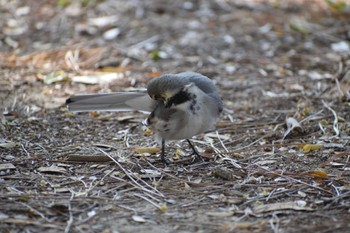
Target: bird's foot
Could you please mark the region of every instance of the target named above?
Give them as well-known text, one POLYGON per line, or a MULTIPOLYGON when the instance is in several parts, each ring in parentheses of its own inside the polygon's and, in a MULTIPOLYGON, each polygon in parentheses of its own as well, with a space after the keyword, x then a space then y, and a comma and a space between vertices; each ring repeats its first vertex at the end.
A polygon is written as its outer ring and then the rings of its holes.
POLYGON ((162 156, 161 159, 161 160, 163 164, 164 168, 168 167, 169 163, 169 161, 162 156))

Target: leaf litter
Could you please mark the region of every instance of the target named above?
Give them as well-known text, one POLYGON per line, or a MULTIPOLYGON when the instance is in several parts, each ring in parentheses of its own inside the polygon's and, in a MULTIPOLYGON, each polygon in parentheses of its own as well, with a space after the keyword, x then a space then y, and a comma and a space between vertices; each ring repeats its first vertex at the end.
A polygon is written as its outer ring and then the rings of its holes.
POLYGON ((231 1, 162 3, 154 0, 148 6, 131 1, 104 1, 57 5, 50 3, 39 6, 30 1, 23 5, 13 0, 3 11, 6 32, 0 56, 1 76, 0 95, 2 112, 0 128, 1 178, 1 228, 6 230, 68 232, 82 231, 111 232, 117 230, 121 232, 199 232, 345 232, 350 229, 347 220, 349 205, 349 121, 349 56, 346 38, 348 8, 335 5, 329 1, 301 1, 302 6, 290 0, 271 5, 271 1, 231 1), (169 143, 168 158, 172 163, 165 169, 159 159, 159 147, 154 141, 152 134, 140 125, 145 116, 139 113, 111 113, 71 114, 63 107, 66 97, 78 93, 119 91, 143 88, 151 78, 167 72, 179 72, 185 70, 197 70, 215 80, 222 95, 226 108, 216 132, 195 136, 194 141, 206 160, 193 163, 184 163, 182 156, 190 151, 184 141, 169 143), (41 21, 33 15, 45 17, 46 21, 41 21), (36 37, 23 36, 35 33, 36 37), (36 22, 29 27, 26 22, 36 22))

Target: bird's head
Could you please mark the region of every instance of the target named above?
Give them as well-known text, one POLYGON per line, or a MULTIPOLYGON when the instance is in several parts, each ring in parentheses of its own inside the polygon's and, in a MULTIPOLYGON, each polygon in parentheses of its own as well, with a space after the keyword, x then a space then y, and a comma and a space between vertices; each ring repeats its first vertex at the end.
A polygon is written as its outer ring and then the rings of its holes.
POLYGON ((153 79, 148 83, 147 90, 148 93, 151 98, 159 101, 163 101, 165 105, 172 98, 182 90, 184 86, 182 82, 176 78, 166 75, 164 75, 157 78, 153 79))

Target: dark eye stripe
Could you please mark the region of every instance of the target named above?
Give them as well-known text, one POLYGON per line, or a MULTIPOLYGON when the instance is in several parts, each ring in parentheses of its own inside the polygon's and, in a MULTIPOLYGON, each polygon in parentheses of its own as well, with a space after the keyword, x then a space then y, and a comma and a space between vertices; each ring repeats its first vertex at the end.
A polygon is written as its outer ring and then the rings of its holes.
POLYGON ((173 105, 177 105, 181 104, 190 100, 191 96, 188 92, 182 90, 167 100, 165 107, 168 108, 172 106, 173 105))

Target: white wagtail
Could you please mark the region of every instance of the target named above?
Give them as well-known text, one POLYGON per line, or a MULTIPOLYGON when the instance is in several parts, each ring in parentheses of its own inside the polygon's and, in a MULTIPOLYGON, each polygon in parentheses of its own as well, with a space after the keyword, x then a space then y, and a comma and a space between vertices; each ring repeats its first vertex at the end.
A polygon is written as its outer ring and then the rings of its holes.
POLYGON ((157 141, 161 143, 162 148, 161 153, 162 163, 167 164, 165 157, 165 141, 186 139, 193 151, 193 154, 199 155, 191 143, 189 139, 196 135, 215 129, 215 125, 219 116, 223 109, 223 104, 216 88, 212 80, 207 77, 195 72, 183 72, 176 74, 166 74, 151 80, 148 84, 147 91, 127 92, 118 92, 102 94, 92 94, 72 96, 66 102, 69 110, 78 112, 91 111, 126 111, 135 110, 151 112, 146 121, 147 125, 154 131, 157 141))

